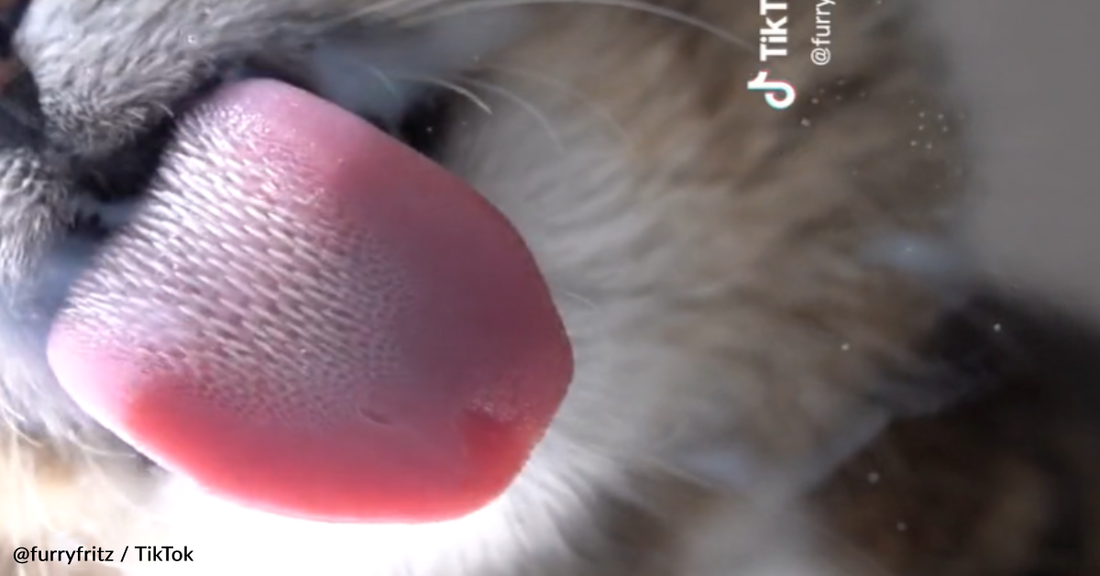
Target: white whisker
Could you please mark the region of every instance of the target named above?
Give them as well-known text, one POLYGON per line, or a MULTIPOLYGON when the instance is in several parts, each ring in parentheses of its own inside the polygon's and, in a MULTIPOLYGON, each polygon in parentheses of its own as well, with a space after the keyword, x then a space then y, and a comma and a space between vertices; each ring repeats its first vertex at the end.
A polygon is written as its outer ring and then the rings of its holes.
POLYGON ((402 14, 408 10, 407 5, 412 4, 412 9, 418 9, 422 6, 430 6, 439 2, 439 0, 421 0, 417 2, 409 2, 409 0, 386 0, 376 3, 371 3, 358 9, 349 11, 332 18, 324 20, 319 24, 323 28, 335 28, 353 21, 382 14, 386 16, 380 21, 392 20, 395 16, 391 13, 386 15, 387 10, 397 7, 402 7, 402 14))
MULTIPOLYGON (((400 91, 395 85, 387 74, 376 66, 368 65, 367 67, 370 73, 378 79, 385 89, 393 98, 394 105, 399 107, 403 106, 404 100, 400 91)), ((390 126, 385 127, 390 129, 390 126)))
POLYGON ((3 410, 3 423, 5 427, 13 436, 13 441, 17 442, 21 441, 26 443, 31 446, 40 447, 41 443, 22 431, 21 427, 15 422, 24 420, 24 418, 14 411, 14 409, 3 402, 0 406, 3 410))
POLYGON ((101 458, 107 457, 114 458, 120 458, 118 457, 128 458, 130 454, 120 449, 108 449, 100 447, 84 442, 79 434, 72 434, 69 440, 75 446, 80 449, 81 454, 89 456, 93 456, 101 458))
POLYGON ((417 15, 404 17, 402 22, 411 25, 420 25, 444 18, 461 15, 472 11, 498 9, 529 5, 550 4, 572 4, 624 8, 658 16, 704 31, 731 45, 744 49, 753 54, 757 54, 757 46, 727 31, 699 19, 674 10, 654 5, 638 0, 472 0, 455 5, 448 5, 436 11, 427 11, 417 15))
POLYGON ((397 100, 401 100, 402 98, 400 93, 389 77, 381 70, 374 66, 368 66, 369 70, 383 85, 397 100))
POLYGON ((467 98, 476 106, 481 109, 487 114, 492 115, 492 108, 482 99, 472 92, 457 84, 441 79, 414 75, 394 74, 392 73, 388 75, 398 79, 432 85, 447 89, 467 98))
POLYGON ((495 93, 505 98, 510 100, 529 112, 544 129, 549 137, 553 140, 560 151, 564 153, 565 148, 559 133, 555 130, 552 124, 546 116, 535 105, 519 96, 505 89, 490 83, 480 81, 468 78, 463 78, 462 82, 485 91, 495 93))
POLYGON ((621 139, 628 147, 633 148, 634 140, 622 124, 610 112, 607 108, 596 103, 585 94, 573 88, 566 83, 546 75, 530 71, 495 65, 493 66, 483 66, 482 69, 494 72, 511 75, 527 79, 550 87, 574 98, 589 108, 595 116, 603 120, 619 135, 621 139))
POLYGON ((119 504, 122 509, 132 512, 137 516, 143 515, 158 519, 151 510, 140 504, 111 479, 109 475, 92 456, 86 456, 86 462, 87 470, 99 490, 107 492, 106 496, 119 504))

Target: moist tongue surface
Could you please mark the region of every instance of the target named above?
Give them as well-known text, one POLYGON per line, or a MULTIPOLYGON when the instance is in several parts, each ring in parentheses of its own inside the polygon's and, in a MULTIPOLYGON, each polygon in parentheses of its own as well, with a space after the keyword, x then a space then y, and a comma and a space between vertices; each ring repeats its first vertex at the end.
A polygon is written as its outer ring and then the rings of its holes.
POLYGON ((524 244, 505 219, 465 185, 433 163, 346 112, 297 89, 272 81, 251 81, 225 88, 185 120, 137 220, 110 242, 74 289, 51 334, 48 357, 59 381, 84 410, 167 469, 190 478, 219 496, 268 511, 328 521, 430 521, 468 513, 497 496, 518 472, 562 400, 572 372, 572 353, 544 282, 524 244))

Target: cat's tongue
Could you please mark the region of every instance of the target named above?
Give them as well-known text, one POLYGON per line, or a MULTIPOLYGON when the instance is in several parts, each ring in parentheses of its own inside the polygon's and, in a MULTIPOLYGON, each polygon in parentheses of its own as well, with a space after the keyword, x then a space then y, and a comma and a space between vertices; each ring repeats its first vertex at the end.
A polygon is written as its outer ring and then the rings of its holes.
POLYGON ((299 90, 272 81, 252 81, 225 88, 185 120, 137 220, 109 243, 90 270, 78 281, 50 336, 49 359, 59 381, 86 412, 169 470, 188 477, 220 496, 272 512, 331 521, 423 521, 450 518, 472 511, 497 496, 517 474, 561 402, 572 373, 572 353, 545 283, 526 247, 507 221, 469 188, 441 168, 350 114, 299 90))

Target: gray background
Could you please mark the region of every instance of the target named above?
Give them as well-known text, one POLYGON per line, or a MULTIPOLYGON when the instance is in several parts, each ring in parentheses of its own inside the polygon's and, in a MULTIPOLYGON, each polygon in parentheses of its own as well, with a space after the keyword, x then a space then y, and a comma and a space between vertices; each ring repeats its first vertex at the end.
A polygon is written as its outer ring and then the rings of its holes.
POLYGON ((972 121, 982 158, 979 175, 983 194, 973 225, 974 238, 988 269, 1029 287, 1084 305, 1100 318, 1100 142, 1100 114, 1092 102, 1100 98, 1100 3, 1087 0, 926 0, 936 8, 936 16, 950 33, 962 88, 971 100, 972 121))

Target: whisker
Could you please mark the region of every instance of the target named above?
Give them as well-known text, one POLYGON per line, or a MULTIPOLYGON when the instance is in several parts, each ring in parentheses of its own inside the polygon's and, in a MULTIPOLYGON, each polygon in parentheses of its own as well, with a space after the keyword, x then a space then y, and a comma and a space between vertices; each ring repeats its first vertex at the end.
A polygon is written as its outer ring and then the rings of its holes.
POLYGON ((358 9, 340 13, 339 15, 322 21, 320 25, 322 29, 335 28, 356 20, 368 17, 373 17, 381 13, 385 16, 376 19, 380 22, 391 22, 399 18, 401 14, 405 14, 440 3, 440 0, 422 0, 411 2, 407 0, 384 0, 358 9), (395 8, 399 8, 396 12, 388 12, 395 8))
POLYGON ((369 65, 367 66, 372 75, 374 75, 395 98, 400 99, 401 97, 399 92, 396 87, 387 75, 381 70, 375 66, 369 65))
POLYGON ((469 99, 474 105, 481 109, 487 114, 492 115, 492 109, 486 102, 471 91, 466 89, 460 85, 442 79, 415 75, 397 74, 390 73, 389 76, 393 78, 437 86, 454 92, 469 99))
POLYGON ((444 18, 481 10, 499 9, 529 5, 550 4, 574 4, 624 8, 654 15, 695 28, 712 35, 731 45, 741 48, 753 54, 757 53, 757 47, 744 39, 700 19, 666 8, 638 0, 473 0, 456 5, 446 6, 436 11, 427 11, 418 15, 403 17, 403 22, 410 25, 420 25, 444 18))
POLYGON ((144 514, 154 517, 153 513, 142 506, 134 499, 129 496, 117 483, 111 481, 108 474, 96 460, 89 455, 82 452, 85 458, 88 473, 93 479, 100 493, 105 491, 107 496, 124 509, 139 515, 144 514))
POLYGON ((367 4, 357 9, 344 12, 340 12, 336 15, 323 19, 318 22, 318 26, 323 30, 336 28, 359 19, 369 17, 402 3, 402 0, 385 0, 380 2, 367 4))
POLYGON ((68 440, 80 450, 81 454, 89 456, 117 458, 129 458, 130 454, 120 449, 109 449, 95 446, 84 441, 79 434, 70 434, 68 440))
POLYGON ((558 132, 554 128, 552 124, 546 116, 535 105, 510 91, 490 83, 480 81, 468 78, 462 78, 463 82, 472 86, 488 92, 495 93, 517 104, 530 113, 544 129, 549 137, 554 141, 560 152, 565 153, 565 147, 558 132))
POLYGON ((42 446, 40 442, 32 437, 22 430, 17 422, 26 420, 12 408, 5 403, 0 403, 0 407, 3 413, 0 417, 4 426, 11 435, 12 433, 14 442, 23 442, 33 447, 38 448, 42 446))
MULTIPOLYGON (((561 289, 557 292, 562 296, 568 300, 572 300, 583 305, 587 311, 596 311, 598 308, 594 301, 572 290, 565 289, 561 289)), ((554 289, 551 287, 552 293, 554 289)))
MULTIPOLYGON (((378 79, 386 90, 390 93, 394 100, 395 104, 400 106, 403 100, 401 94, 388 75, 380 69, 372 65, 367 65, 369 72, 378 79)), ((386 128, 391 128, 387 126, 386 128)))
POLYGON ((606 107, 599 105, 588 96, 582 92, 573 88, 566 83, 544 74, 520 69, 493 65, 495 66, 483 66, 482 69, 523 78, 548 86, 576 99, 589 108, 598 117, 606 122, 614 131, 618 133, 622 141, 630 148, 634 148, 634 141, 624 126, 610 112, 606 107))

